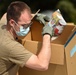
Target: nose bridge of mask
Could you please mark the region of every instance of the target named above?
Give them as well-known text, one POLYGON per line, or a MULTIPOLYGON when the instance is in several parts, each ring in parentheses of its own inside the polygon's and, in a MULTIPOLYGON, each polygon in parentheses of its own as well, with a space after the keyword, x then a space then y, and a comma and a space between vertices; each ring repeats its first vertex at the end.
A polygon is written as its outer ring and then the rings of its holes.
POLYGON ((20 31, 27 31, 30 27, 25 28, 22 26, 20 26, 20 31))
POLYGON ((20 26, 20 31, 24 31, 25 29, 24 30, 23 26, 20 26))

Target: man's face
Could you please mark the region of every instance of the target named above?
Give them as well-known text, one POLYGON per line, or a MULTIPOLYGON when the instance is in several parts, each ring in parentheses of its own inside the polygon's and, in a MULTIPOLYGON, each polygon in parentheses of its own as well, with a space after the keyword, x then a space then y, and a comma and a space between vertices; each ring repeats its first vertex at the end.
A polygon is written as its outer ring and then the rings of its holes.
POLYGON ((26 10, 22 12, 20 17, 17 23, 15 22, 17 25, 15 27, 17 28, 15 29, 19 31, 19 27, 22 26, 26 29, 28 27, 33 23, 31 21, 32 17, 31 13, 27 10, 26 10))

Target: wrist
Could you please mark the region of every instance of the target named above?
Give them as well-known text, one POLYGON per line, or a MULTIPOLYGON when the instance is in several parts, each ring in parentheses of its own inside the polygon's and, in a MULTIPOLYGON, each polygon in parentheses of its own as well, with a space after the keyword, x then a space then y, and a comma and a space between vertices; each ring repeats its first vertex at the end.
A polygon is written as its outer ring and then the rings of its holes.
POLYGON ((48 26, 50 25, 45 25, 43 28, 42 34, 43 36, 47 34, 48 36, 49 34, 51 38, 53 34, 53 30, 52 27, 48 26))
POLYGON ((45 39, 50 38, 51 38, 50 34, 47 33, 43 35, 43 38, 47 38, 45 39))

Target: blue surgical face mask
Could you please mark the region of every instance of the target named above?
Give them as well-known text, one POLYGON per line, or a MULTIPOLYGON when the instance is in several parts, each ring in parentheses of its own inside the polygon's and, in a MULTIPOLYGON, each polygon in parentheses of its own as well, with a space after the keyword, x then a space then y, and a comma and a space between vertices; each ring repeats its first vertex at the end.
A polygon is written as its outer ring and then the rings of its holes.
POLYGON ((23 26, 20 26, 20 30, 18 31, 15 30, 16 34, 19 36, 26 36, 30 30, 30 27, 29 27, 25 29, 24 30, 23 26))

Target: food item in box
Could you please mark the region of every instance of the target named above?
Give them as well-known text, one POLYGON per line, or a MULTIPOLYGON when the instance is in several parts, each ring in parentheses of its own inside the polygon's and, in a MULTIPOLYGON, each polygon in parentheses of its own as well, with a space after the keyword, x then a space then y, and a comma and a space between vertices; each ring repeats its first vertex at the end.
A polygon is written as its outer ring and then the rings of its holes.
POLYGON ((51 19, 48 23, 48 25, 49 25, 53 28, 54 32, 53 34, 54 36, 59 35, 61 34, 66 24, 66 22, 61 14, 60 10, 59 9, 57 10, 52 14, 52 18, 51 19))

